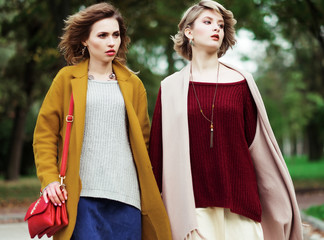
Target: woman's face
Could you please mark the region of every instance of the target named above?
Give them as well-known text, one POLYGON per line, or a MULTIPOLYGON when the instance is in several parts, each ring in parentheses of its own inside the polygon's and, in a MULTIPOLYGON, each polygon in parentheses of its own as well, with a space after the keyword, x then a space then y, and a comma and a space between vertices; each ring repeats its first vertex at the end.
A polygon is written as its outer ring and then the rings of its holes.
POLYGON ((83 44, 87 46, 90 56, 91 61, 97 61, 105 63, 112 61, 115 57, 119 49, 121 42, 120 34, 119 25, 118 21, 114 18, 106 18, 96 22, 93 24, 90 32, 89 37, 83 44))
POLYGON ((198 49, 208 51, 206 52, 214 53, 218 51, 222 44, 224 37, 224 22, 223 17, 219 13, 214 10, 204 10, 198 17, 194 22, 192 29, 186 29, 186 35, 189 39, 193 39, 194 44, 193 51, 198 49))

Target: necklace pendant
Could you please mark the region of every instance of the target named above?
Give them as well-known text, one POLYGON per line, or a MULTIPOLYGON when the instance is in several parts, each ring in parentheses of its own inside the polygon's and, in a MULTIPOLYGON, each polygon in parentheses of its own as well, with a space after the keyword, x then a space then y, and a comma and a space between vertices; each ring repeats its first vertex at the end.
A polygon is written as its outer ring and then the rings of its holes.
POLYGON ((94 76, 90 74, 88 76, 88 80, 94 80, 94 76))
POLYGON ((208 121, 211 123, 210 128, 210 148, 213 148, 213 129, 214 111, 215 103, 219 77, 219 73, 220 63, 217 64, 217 72, 216 85, 213 99, 211 113, 211 117, 210 119, 204 114, 199 101, 197 94, 195 89, 194 82, 192 74, 192 62, 190 65, 190 71, 189 82, 191 82, 195 98, 196 98, 200 111, 201 115, 208 121))
POLYGON ((210 148, 213 148, 213 124, 211 124, 211 128, 210 139, 210 148))
POLYGON ((110 80, 115 79, 115 74, 113 72, 109 75, 109 79, 112 79, 110 80))

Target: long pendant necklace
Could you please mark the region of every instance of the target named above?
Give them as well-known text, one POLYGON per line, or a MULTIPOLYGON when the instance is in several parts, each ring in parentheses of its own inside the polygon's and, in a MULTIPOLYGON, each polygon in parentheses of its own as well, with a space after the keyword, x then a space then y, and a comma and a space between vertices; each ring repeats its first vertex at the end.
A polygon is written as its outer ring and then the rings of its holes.
POLYGON ((190 69, 190 78, 189 80, 192 84, 193 89, 195 97, 199 107, 200 111, 200 112, 205 119, 210 122, 210 148, 213 148, 213 137, 214 127, 213 123, 214 111, 216 96, 217 89, 218 85, 219 73, 219 67, 220 63, 218 63, 217 73, 217 77, 215 90, 212 104, 211 111, 211 118, 209 119, 204 113, 201 107, 201 105, 197 96, 197 94, 194 85, 192 73, 192 64, 191 62, 190 69))

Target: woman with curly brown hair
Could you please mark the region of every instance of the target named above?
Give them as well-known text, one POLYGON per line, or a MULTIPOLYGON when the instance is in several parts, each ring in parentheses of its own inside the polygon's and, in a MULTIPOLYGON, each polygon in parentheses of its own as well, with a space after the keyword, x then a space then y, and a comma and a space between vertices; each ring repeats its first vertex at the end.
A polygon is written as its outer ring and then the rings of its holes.
POLYGON ((43 190, 43 197, 46 202, 51 201, 58 206, 66 204, 70 224, 54 235, 54 239, 139 239, 172 239, 168 218, 155 181, 147 150, 149 139, 150 125, 147 109, 146 91, 140 79, 125 66, 127 47, 129 40, 123 19, 118 10, 108 3, 99 3, 91 6, 69 17, 59 46, 69 66, 62 68, 53 81, 40 110, 35 129, 33 146, 37 171, 43 190), (74 99, 74 114, 66 172, 65 187, 61 192, 59 180, 59 168, 66 124, 64 119, 68 112, 71 93, 74 99))
POLYGON ((270 126, 261 97, 251 74, 219 61, 229 48, 235 44, 235 20, 232 13, 217 2, 205 0, 193 6, 186 11, 178 26, 180 31, 173 38, 175 51, 190 62, 182 70, 171 75, 162 81, 153 117, 150 144, 150 156, 153 168, 170 220, 173 239, 177 240, 190 239, 229 240, 237 239, 244 240, 302 239, 300 218, 292 181, 270 126))

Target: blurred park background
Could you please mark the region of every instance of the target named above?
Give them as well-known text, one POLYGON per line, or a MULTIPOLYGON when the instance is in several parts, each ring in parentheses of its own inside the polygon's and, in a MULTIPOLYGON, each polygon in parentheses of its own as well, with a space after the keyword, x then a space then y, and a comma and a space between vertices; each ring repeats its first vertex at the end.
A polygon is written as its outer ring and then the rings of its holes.
MULTIPOLYGON (((302 188, 316 187, 323 188, 324 184, 324 46, 324 0, 220 0, 219 2, 232 11, 238 22, 236 26, 238 45, 220 60, 238 66, 252 72, 260 90, 267 109, 270 121, 296 186, 302 188)), ((20 179, 27 185, 22 187, 25 193, 29 185, 36 186, 33 195, 39 190, 39 185, 34 183, 35 171, 32 146, 33 132, 38 112, 44 97, 56 73, 65 63, 57 48, 66 17, 89 5, 102 1, 84 0, 0 0, 0 178, 3 183, 13 183, 20 179)), ((137 72, 147 88, 150 117, 152 115, 160 82, 164 77, 182 68, 187 63, 174 52, 170 36, 176 34, 178 23, 183 13, 195 1, 183 0, 118 0, 110 2, 121 11, 127 22, 131 42, 128 55, 128 67, 137 72)), ((0 183, 0 198, 11 193, 7 190, 4 194, 0 183)))

